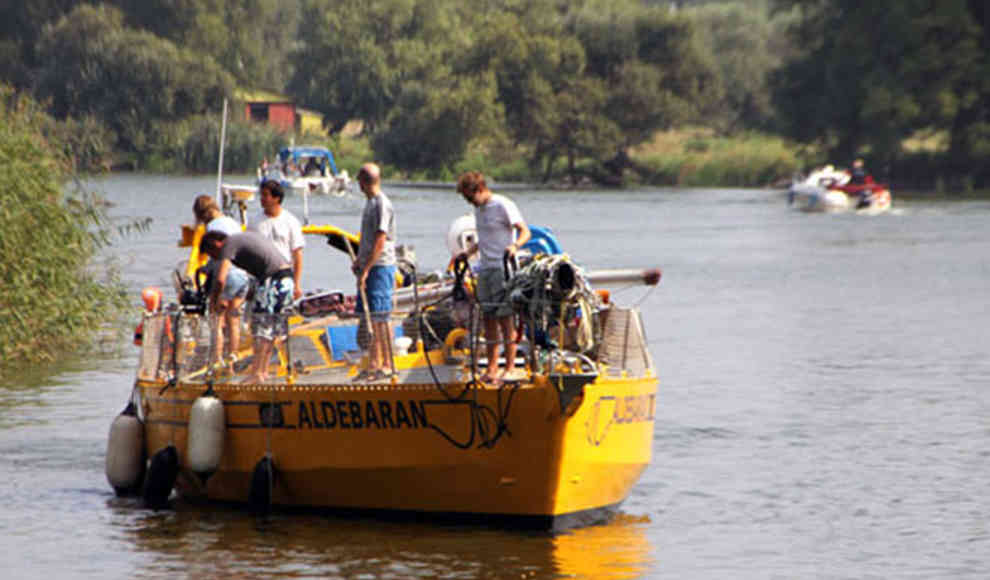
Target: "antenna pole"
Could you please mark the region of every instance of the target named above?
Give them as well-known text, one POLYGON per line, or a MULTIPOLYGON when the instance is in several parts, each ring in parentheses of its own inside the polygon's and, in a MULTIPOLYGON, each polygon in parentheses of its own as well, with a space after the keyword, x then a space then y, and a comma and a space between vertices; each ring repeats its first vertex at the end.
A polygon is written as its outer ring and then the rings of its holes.
POLYGON ((217 181, 216 194, 217 203, 222 207, 221 188, 223 164, 223 160, 225 141, 225 134, 227 118, 228 102, 226 98, 224 98, 223 103, 222 120, 219 147, 219 155, 217 181))

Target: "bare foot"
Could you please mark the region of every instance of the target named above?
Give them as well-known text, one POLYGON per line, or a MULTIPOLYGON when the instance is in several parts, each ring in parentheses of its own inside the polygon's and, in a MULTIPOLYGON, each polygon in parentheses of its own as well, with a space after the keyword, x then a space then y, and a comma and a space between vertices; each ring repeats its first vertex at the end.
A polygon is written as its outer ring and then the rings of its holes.
POLYGON ((352 382, 365 382, 375 375, 375 371, 370 369, 364 369, 359 372, 352 378, 352 382))
POLYGON ((513 368, 509 369, 507 368, 501 375, 501 379, 505 381, 518 381, 527 377, 526 373, 523 369, 519 369, 513 368))

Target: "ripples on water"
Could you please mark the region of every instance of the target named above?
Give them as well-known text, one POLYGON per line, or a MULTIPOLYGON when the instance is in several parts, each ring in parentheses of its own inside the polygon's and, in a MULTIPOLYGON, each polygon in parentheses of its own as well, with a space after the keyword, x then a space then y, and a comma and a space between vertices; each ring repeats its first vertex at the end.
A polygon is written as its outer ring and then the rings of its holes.
MULTIPOLYGON (((511 192, 530 223, 553 226, 566 250, 591 268, 659 265, 665 270, 661 287, 651 292, 635 289, 612 293, 627 301, 642 301, 649 342, 661 376, 653 461, 614 523, 555 536, 459 527, 281 513, 264 521, 237 510, 180 505, 176 511, 150 512, 114 497, 102 474, 107 430, 127 398, 133 379, 134 350, 29 376, 0 388, 0 503, 0 565, 10 578, 166 578, 177 577, 389 578, 990 578, 990 467, 990 329, 987 294, 990 283, 990 204, 982 200, 895 197, 895 212, 880 217, 789 213, 782 193, 750 190, 667 190, 610 192, 511 192)), ((216 188, 211 178, 124 176, 103 181, 117 220, 154 216, 149 233, 126 240, 115 251, 133 293, 149 282, 170 288, 169 271, 183 255, 174 245, 195 195, 216 188)), ((392 192, 402 240, 415 245, 422 270, 444 264, 446 224, 469 209, 452 191, 397 190, 392 192)), ((304 287, 350 288, 353 282, 340 255, 313 243, 306 248, 304 287)), ((313 200, 311 216, 356 230, 362 200, 350 197, 341 201, 313 200)))

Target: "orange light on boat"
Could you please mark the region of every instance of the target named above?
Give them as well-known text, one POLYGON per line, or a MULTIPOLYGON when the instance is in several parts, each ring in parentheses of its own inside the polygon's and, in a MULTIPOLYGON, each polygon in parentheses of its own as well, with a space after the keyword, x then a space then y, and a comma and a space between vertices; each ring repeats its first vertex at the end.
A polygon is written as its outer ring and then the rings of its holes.
POLYGON ((143 301, 146 309, 149 312, 155 312, 160 309, 162 301, 162 291, 156 287, 147 287, 142 290, 141 295, 143 301))
MULTIPOLYGON (((147 314, 153 313, 159 311, 162 303, 162 291, 156 287, 145 287, 141 293, 141 297, 146 309, 147 314)), ((134 333, 133 343, 138 346, 141 346, 143 342, 143 319, 137 326, 134 333)))

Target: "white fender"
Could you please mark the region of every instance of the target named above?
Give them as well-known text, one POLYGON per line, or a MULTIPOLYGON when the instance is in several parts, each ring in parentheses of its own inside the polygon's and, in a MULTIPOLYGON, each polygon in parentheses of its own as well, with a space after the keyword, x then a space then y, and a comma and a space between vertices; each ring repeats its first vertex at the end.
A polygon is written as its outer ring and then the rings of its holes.
POLYGON ((131 402, 112 422, 108 438, 105 465, 106 476, 108 481, 118 495, 123 495, 139 487, 144 468, 144 440, 143 425, 136 415, 134 406, 131 402))
POLYGON ((191 409, 189 418, 186 456, 189 468, 196 473, 210 473, 216 470, 219 466, 223 450, 223 445, 225 430, 225 416, 222 402, 216 397, 209 395, 205 395, 196 399, 191 409))
POLYGON ((454 220, 449 227, 446 240, 448 249, 452 257, 465 250, 472 243, 477 242, 477 233, 475 219, 473 214, 469 214, 458 217, 454 220))

